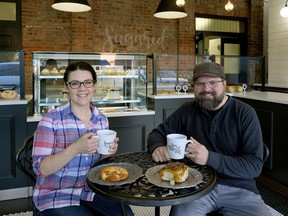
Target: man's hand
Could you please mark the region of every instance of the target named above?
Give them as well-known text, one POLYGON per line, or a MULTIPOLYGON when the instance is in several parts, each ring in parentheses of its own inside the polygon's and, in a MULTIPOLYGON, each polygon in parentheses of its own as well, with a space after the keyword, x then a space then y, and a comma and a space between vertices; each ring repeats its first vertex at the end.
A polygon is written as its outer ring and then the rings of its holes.
POLYGON ((152 157, 155 162, 165 162, 171 160, 169 156, 168 151, 166 146, 159 146, 161 147, 157 147, 156 150, 155 148, 152 154, 152 157))
POLYGON ((192 137, 190 137, 190 141, 191 139, 193 143, 188 144, 187 149, 186 147, 186 152, 188 152, 190 153, 185 155, 185 156, 197 164, 202 165, 206 165, 207 162, 209 157, 209 152, 205 146, 201 144, 196 140, 192 137))

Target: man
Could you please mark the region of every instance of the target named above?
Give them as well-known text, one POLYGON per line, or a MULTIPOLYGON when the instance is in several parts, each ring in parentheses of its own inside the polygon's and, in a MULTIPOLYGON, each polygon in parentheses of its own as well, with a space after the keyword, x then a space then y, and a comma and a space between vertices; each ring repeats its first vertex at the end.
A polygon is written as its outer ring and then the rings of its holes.
POLYGON ((210 193, 199 199, 188 203, 173 206, 170 214, 174 216, 204 215, 216 209, 220 209, 223 215, 244 216, 266 216, 271 215, 258 192, 254 178, 260 174, 263 164, 263 145, 261 129, 255 110, 250 106, 227 95, 225 89, 227 84, 225 79, 224 70, 222 66, 216 63, 210 62, 206 62, 195 67, 193 76, 195 101, 184 104, 173 113, 165 122, 161 124, 148 135, 148 151, 152 154, 152 158, 157 162, 162 162, 170 160, 166 146, 166 135, 172 133, 177 133, 184 134, 192 140, 192 143, 187 145, 186 150, 186 157, 197 164, 211 166, 217 173, 217 182, 215 187, 210 193))

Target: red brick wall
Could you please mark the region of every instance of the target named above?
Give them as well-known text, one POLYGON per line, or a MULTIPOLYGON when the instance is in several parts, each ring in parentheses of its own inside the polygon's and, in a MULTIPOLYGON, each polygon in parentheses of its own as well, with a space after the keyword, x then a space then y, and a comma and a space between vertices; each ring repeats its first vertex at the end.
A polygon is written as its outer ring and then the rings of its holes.
POLYGON ((249 18, 249 38, 248 51, 249 55, 262 55, 263 25, 263 0, 251 0, 252 10, 248 11, 250 0, 242 0, 232 1, 235 7, 233 11, 229 12, 225 11, 224 6, 227 0, 186 0, 186 4, 185 8, 188 13, 187 18, 176 20, 167 20, 154 18, 153 14, 161 0, 89 0, 92 10, 85 13, 70 13, 58 11, 50 7, 54 0, 24 0, 22 3, 22 46, 26 54, 25 59, 25 89, 27 94, 31 94, 33 89, 32 76, 32 51, 60 51, 83 52, 104 52, 127 53, 169 53, 194 54, 195 50, 195 12, 215 15, 245 17, 249 18))

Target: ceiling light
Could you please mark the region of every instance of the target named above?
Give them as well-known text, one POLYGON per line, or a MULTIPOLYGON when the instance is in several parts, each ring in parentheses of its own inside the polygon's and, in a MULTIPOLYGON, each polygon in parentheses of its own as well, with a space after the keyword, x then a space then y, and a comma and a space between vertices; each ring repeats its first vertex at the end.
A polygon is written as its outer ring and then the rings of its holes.
POLYGON ((181 7, 185 5, 185 0, 176 0, 176 2, 177 6, 181 7))
POLYGON ((225 6, 225 10, 229 11, 233 10, 234 6, 230 1, 231 0, 228 0, 227 4, 225 6))
POLYGON ((56 9, 57 10, 68 12, 85 12, 91 10, 91 8, 87 0, 55 0, 53 4, 52 3, 52 8, 56 9))
POLYGON ((280 15, 283 17, 288 17, 288 11, 287 2, 288 0, 286 0, 285 5, 280 11, 280 15))
POLYGON ((187 16, 187 14, 184 8, 179 6, 176 4, 176 0, 161 0, 155 13, 154 12, 154 16, 158 18, 169 19, 175 19, 182 18, 187 16))

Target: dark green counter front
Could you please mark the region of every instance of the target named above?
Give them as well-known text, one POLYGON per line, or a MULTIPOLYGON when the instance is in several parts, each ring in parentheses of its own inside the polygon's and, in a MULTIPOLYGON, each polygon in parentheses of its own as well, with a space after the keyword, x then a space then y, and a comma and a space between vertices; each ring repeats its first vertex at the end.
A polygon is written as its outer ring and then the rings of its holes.
MULTIPOLYGON (((135 152, 140 151, 146 151, 146 143, 147 137, 150 132, 154 127, 154 116, 155 118, 154 112, 146 112, 148 113, 143 113, 139 115, 131 115, 123 114, 123 116, 111 116, 107 115, 109 120, 110 129, 115 130, 119 139, 119 147, 117 153, 135 152)), ((28 121, 27 124, 27 135, 33 134, 37 127, 39 121, 28 121)))
POLYGON ((21 146, 23 142, 26 137, 26 109, 27 105, 24 103, 18 104, 10 104, 0 105, 0 135, 1 139, 0 143, 1 147, 0 156, 1 160, 0 167, 0 191, 7 189, 20 187, 27 184, 27 179, 25 175, 16 167, 16 163, 15 156, 17 149, 21 146))

